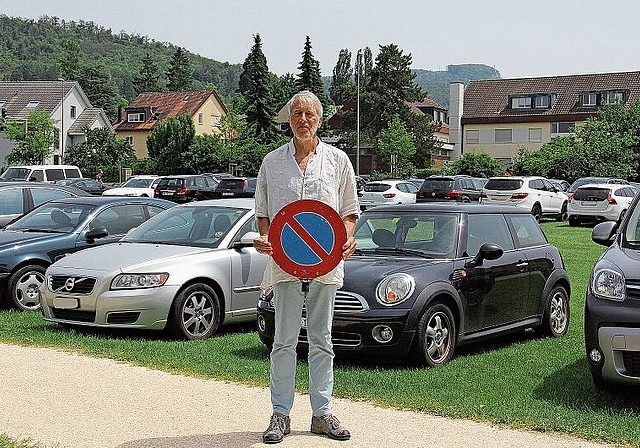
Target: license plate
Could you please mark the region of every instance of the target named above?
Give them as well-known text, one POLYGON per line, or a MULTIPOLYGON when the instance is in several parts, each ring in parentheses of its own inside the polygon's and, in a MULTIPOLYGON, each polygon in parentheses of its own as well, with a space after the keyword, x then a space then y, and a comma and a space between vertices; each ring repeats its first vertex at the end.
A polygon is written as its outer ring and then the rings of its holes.
POLYGON ((162 195, 166 196, 170 196, 174 195, 174 191, 170 190, 163 190, 161 191, 162 195))
POLYGON ((302 329, 306 329, 307 327, 307 319, 306 317, 302 317, 301 320, 301 327, 302 329))
POLYGON ((224 192, 223 191, 222 196, 232 196, 235 194, 231 192, 224 192))
POLYGON ((596 206, 597 203, 594 201, 582 201, 581 204, 583 206, 596 206))
POLYGON ((53 304, 54 308, 65 309, 74 309, 79 307, 78 299, 74 298, 58 297, 53 298, 53 304))

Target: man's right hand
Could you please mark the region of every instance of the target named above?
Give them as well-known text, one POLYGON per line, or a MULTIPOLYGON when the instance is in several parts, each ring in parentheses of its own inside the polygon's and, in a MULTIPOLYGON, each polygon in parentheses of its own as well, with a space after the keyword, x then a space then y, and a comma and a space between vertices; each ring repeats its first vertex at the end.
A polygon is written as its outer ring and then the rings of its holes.
POLYGON ((261 235, 253 240, 253 245, 257 252, 263 254, 270 255, 271 257, 273 251, 271 243, 269 243, 267 235, 261 235))

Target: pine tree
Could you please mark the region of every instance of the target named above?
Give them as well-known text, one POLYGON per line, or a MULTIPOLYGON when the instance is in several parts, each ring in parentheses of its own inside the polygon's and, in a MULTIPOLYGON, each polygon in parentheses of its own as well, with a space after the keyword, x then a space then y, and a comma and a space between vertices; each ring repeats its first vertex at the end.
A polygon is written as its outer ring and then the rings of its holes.
POLYGON ((162 87, 160 85, 160 76, 157 65, 148 51, 142 61, 142 66, 139 72, 139 76, 134 77, 133 82, 136 89, 136 93, 139 94, 143 92, 158 92, 162 91, 162 87))
POLYGON ((103 63, 95 63, 82 68, 79 78, 79 82, 83 90, 93 107, 102 108, 112 123, 117 120, 118 102, 120 96, 117 88, 110 75, 108 68, 103 63))
POLYGON ((178 47, 172 58, 168 72, 166 74, 168 81, 167 88, 168 86, 169 91, 184 91, 190 89, 193 81, 193 77, 189 59, 185 51, 178 47))
POLYGON ((270 75, 268 70, 267 61, 262 51, 261 37, 257 33, 254 37, 254 43, 249 54, 243 64, 243 70, 239 80, 239 91, 244 97, 246 104, 246 120, 249 136, 255 137, 259 142, 266 143, 276 140, 280 134, 273 117, 275 116, 271 88, 270 75))
POLYGON ((326 106, 328 101, 324 92, 324 85, 321 74, 319 63, 312 54, 312 46, 309 36, 307 36, 305 41, 304 50, 302 54, 302 60, 297 68, 301 71, 297 76, 296 83, 299 90, 308 90, 314 93, 320 100, 323 105, 323 107, 326 106))

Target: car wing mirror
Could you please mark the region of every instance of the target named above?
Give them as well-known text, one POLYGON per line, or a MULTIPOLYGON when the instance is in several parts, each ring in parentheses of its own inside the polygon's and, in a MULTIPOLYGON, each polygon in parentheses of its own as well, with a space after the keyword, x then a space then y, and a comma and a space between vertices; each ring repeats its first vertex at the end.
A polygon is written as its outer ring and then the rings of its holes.
POLYGON ((86 238, 87 243, 92 244, 94 243, 96 239, 103 238, 109 235, 109 233, 106 228, 102 227, 98 228, 96 228, 88 231, 85 235, 85 240, 86 238))
POLYGON ((480 248, 477 254, 472 261, 466 264, 465 267, 469 268, 473 267, 482 266, 484 260, 494 260, 500 258, 503 254, 503 250, 498 244, 492 243, 484 243, 480 248))
POLYGON ((607 247, 612 245, 615 239, 616 233, 618 229, 617 223, 613 221, 607 221, 598 224, 593 228, 591 237, 593 242, 607 247))
POLYGON ((257 232, 247 232, 241 237, 240 241, 236 241, 232 243, 231 247, 235 249, 237 249, 245 247, 252 247, 253 245, 253 241, 254 239, 259 237, 261 235, 257 232))

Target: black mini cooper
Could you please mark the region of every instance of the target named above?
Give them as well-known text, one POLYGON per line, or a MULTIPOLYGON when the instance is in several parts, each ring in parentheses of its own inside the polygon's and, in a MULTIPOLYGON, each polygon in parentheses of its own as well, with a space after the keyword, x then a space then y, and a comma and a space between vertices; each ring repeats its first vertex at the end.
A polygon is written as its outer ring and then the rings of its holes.
MULTIPOLYGON (((447 363, 452 357, 456 347, 466 343, 534 327, 551 336, 563 336, 568 329, 570 284, 560 251, 549 243, 535 219, 528 211, 518 207, 452 203, 424 203, 374 207, 364 212, 358 221, 355 234, 359 248, 345 264, 345 281, 336 296, 332 335, 336 355, 375 357, 386 362, 397 361, 410 356, 425 366, 436 366, 447 363)), ((274 341, 274 310, 270 292, 266 292, 258 303, 258 331, 262 342, 269 347, 274 341)), ((303 314, 298 349, 308 349, 303 314)))

